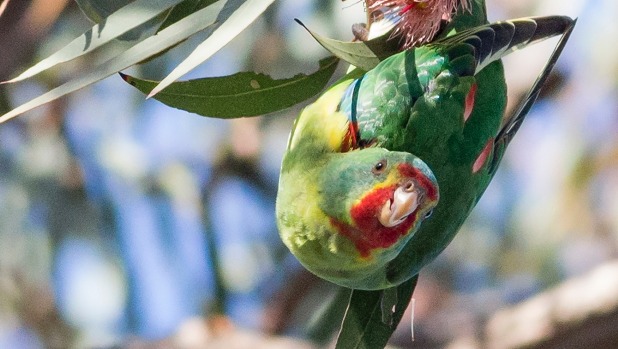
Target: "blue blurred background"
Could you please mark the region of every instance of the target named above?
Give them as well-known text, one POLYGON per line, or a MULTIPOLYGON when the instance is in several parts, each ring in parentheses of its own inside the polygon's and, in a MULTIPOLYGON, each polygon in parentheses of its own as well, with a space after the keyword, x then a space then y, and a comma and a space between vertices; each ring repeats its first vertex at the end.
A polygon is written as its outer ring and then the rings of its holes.
MULTIPOLYGON (((264 117, 227 121, 200 117, 165 106, 138 93, 116 75, 0 126, 0 348, 103 347, 121 343, 160 343, 203 326, 210 329, 227 326, 278 334, 301 335, 305 324, 332 288, 306 273, 280 242, 274 220, 274 205, 280 161, 294 117, 302 106, 264 117), (224 325, 213 325, 214 314, 226 314, 224 325)), ((563 14, 580 18, 548 86, 509 149, 498 174, 466 224, 449 248, 422 273, 416 295, 416 347, 442 347, 460 336, 474 335, 493 312, 514 304, 618 257, 618 47, 618 3, 613 0, 561 0, 527 1, 488 0, 491 21, 532 15, 563 14)), ((316 69, 318 59, 327 55, 292 18, 298 18, 325 36, 350 39, 352 23, 365 21, 362 4, 349 1, 280 0, 229 45, 185 78, 226 75, 243 70, 256 70, 280 78, 316 69)), ((0 78, 6 80, 59 48, 91 26, 74 3, 66 0, 11 1, 0 21, 0 78)), ((510 108, 514 108, 541 69, 556 40, 552 40, 506 58, 510 108)), ((82 71, 86 62, 77 60, 25 83, 3 87, 1 109, 18 105, 82 71)), ((162 79, 199 42, 199 37, 128 73, 152 79, 162 79)), ((407 346, 405 330, 400 331, 400 345, 407 346)))

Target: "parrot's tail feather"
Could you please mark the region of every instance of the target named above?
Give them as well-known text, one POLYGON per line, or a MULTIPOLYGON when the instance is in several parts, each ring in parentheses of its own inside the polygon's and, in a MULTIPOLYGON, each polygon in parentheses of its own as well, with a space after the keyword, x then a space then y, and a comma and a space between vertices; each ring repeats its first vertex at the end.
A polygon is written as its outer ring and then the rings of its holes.
MULTIPOLYGON (((508 145, 518 130, 536 100, 550 73, 557 61, 569 38, 577 20, 571 20, 565 29, 560 40, 552 53, 545 66, 539 75, 528 93, 514 113, 508 120, 499 133, 495 140, 495 149, 494 154, 504 154, 502 150, 508 145)), ((493 158, 491 165, 491 172, 496 170, 501 158, 493 158)))
MULTIPOLYGON (((461 32, 435 43, 439 45, 445 44, 448 49, 447 53, 452 61, 472 51, 475 61, 473 74, 477 73, 489 64, 517 50, 529 45, 566 32, 574 25, 574 20, 566 16, 547 16, 545 17, 533 17, 497 22, 461 32)), ((469 68, 466 72, 472 73, 469 68)))

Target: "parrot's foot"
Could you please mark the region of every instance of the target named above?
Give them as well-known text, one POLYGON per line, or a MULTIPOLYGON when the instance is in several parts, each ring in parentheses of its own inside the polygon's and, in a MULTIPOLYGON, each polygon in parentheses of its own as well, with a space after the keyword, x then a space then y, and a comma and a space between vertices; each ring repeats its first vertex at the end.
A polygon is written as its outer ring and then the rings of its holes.
POLYGON ((368 40, 369 32, 365 23, 356 23, 352 25, 352 32, 356 39, 360 41, 366 41, 368 40))

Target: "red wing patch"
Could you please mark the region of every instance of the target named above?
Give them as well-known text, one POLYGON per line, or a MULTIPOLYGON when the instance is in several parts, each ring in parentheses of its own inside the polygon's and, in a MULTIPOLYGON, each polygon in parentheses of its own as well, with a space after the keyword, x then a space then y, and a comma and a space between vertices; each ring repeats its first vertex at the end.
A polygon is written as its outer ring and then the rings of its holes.
POLYGON ((475 82, 471 87, 465 99, 464 118, 464 123, 468 120, 474 108, 475 96, 477 89, 477 85, 475 82))
POLYGON ((472 172, 475 173, 479 171, 483 166, 486 162, 487 159, 493 148, 494 143, 494 139, 490 138, 481 152, 478 156, 474 163, 472 168, 472 172))

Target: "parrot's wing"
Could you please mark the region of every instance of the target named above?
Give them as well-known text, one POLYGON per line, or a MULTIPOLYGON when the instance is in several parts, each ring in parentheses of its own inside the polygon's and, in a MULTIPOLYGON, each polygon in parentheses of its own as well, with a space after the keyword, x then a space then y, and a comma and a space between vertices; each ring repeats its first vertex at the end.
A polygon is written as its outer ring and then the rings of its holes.
POLYGON ((494 158, 492 162, 490 171, 494 172, 497 168, 505 149, 519 129, 529 111, 536 100, 550 73, 558 59, 565 45, 569 38, 576 23, 576 19, 571 21, 570 25, 566 29, 556 47, 552 53, 545 66, 540 74, 514 114, 507 119, 508 120, 499 133, 494 142, 494 158))
POLYGON ((534 17, 498 22, 463 31, 457 34, 438 41, 434 44, 437 50, 442 49, 442 53, 449 58, 452 69, 461 76, 474 76, 491 63, 517 50, 537 42, 561 34, 561 38, 542 71, 514 115, 510 116, 495 138, 493 156, 490 166, 490 176, 495 172, 507 146, 521 125, 525 117, 536 100, 541 90, 564 47, 577 21, 565 16, 547 16, 545 17, 534 17))

